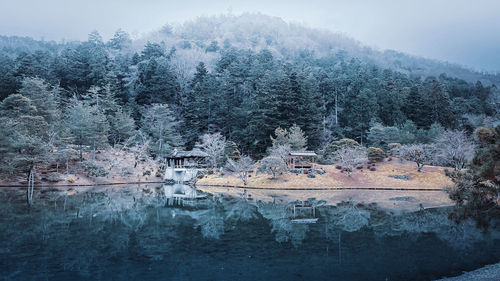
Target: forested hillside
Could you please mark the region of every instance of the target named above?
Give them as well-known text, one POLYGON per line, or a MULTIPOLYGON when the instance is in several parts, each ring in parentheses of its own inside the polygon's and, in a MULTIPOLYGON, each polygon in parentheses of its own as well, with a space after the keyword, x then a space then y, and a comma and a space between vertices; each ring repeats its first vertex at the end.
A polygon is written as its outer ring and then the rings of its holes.
POLYGON ((14 163, 36 162, 43 151, 52 151, 68 147, 91 150, 117 145, 151 144, 150 155, 158 156, 177 148, 192 148, 202 134, 218 132, 237 144, 242 152, 257 157, 262 156, 271 144, 270 136, 277 127, 289 128, 296 123, 306 134, 309 149, 320 149, 333 140, 348 137, 366 145, 370 127, 395 128, 401 132, 394 140, 402 143, 429 142, 433 131, 444 128, 472 130, 479 126, 494 126, 499 120, 499 91, 492 83, 499 77, 478 74, 455 66, 411 57, 399 53, 374 51, 344 36, 287 24, 279 19, 256 15, 244 15, 239 17, 204 18, 176 27, 166 26, 158 32, 133 41, 125 31, 120 30, 106 43, 97 32, 92 32, 86 42, 56 43, 16 37, 0 37, 0 116, 1 120, 0 153, 3 169, 14 167, 14 163), (437 76, 421 76, 433 73, 437 76))

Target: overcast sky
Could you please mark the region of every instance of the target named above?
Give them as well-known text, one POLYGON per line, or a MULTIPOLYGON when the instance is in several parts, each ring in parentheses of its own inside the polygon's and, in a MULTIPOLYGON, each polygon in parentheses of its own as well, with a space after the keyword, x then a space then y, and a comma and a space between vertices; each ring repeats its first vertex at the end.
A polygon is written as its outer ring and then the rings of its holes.
POLYGON ((500 71, 500 0, 379 0, 375 1, 367 0, 309 0, 305 1, 285 0, 220 1, 200 0, 14 0, 2 0, 0 7, 0 35, 17 35, 56 40, 86 39, 88 33, 97 29, 106 40, 120 27, 136 36, 159 28, 166 23, 177 23, 196 18, 201 15, 214 15, 225 13, 259 12, 273 16, 278 16, 288 21, 303 23, 308 26, 324 28, 345 33, 365 44, 382 49, 392 49, 416 55, 459 63, 476 69, 496 72, 500 71))

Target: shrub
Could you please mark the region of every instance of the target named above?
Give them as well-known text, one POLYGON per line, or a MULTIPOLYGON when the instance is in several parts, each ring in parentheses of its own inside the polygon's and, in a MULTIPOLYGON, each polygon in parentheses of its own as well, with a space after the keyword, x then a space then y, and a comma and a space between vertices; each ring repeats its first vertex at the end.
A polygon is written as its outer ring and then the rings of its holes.
POLYGON ((88 176, 99 177, 104 177, 108 175, 109 173, 103 166, 93 161, 85 161, 87 162, 82 162, 81 164, 88 176))
POLYGON ((371 167, 370 170, 371 171, 376 171, 376 168, 375 167, 371 167))
POLYGON ((331 159, 339 149, 361 149, 361 147, 358 142, 352 139, 347 138, 343 138, 343 139, 335 141, 332 142, 325 147, 320 153, 320 162, 327 163, 331 163, 331 159))
POLYGON ((316 173, 314 174, 318 174, 322 175, 326 173, 323 169, 313 169, 312 172, 316 173))
POLYGON ((389 155, 394 156, 399 156, 400 152, 401 144, 399 143, 389 143, 388 146, 389 151, 389 155))
POLYGON ((52 182, 58 182, 62 180, 62 178, 61 174, 57 173, 52 173, 48 174, 45 178, 47 181, 52 182))
POLYGON ((351 176, 351 174, 355 168, 360 165, 366 161, 366 151, 363 149, 350 148, 346 149, 344 148, 335 152, 333 159, 341 165, 347 171, 349 176, 351 176))
POLYGON ((381 161, 385 158, 385 154, 383 150, 379 148, 375 147, 369 147, 369 150, 367 155, 369 160, 374 161, 381 161))
POLYGON ((122 167, 121 174, 123 176, 128 176, 133 174, 133 169, 129 167, 124 167, 123 169, 122 167))

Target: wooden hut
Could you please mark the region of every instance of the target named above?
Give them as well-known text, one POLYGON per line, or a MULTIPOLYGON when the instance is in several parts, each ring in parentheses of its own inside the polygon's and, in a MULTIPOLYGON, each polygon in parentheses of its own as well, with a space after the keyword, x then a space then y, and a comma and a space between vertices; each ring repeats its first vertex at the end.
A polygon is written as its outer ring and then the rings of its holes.
POLYGON ((208 166, 207 163, 208 154, 198 149, 194 149, 190 151, 180 151, 174 150, 174 152, 166 157, 167 161, 167 167, 172 168, 205 168, 208 166))
POLYGON ((315 160, 317 156, 317 154, 313 151, 290 151, 288 155, 288 167, 292 169, 295 168, 315 168, 315 160))

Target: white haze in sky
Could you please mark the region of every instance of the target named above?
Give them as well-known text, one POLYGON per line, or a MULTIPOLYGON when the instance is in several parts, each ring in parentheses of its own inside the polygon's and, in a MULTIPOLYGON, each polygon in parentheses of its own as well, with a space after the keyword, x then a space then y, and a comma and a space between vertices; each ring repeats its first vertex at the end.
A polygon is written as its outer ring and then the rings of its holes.
POLYGON ((367 45, 382 49, 392 49, 420 56, 458 63, 480 70, 495 72, 500 71, 500 0, 418 0, 413 1, 397 0, 360 1, 318 0, 297 1, 291 0, 216 1, 198 0, 142 0, 2 0, 0 4, 0 35, 11 35, 30 36, 36 39, 55 40, 85 40, 92 30, 98 30, 104 39, 108 39, 117 29, 121 28, 136 36, 158 29, 166 23, 180 23, 204 15, 217 15, 223 13, 239 14, 243 12, 257 12, 282 18, 287 21, 302 23, 310 27, 316 27, 344 33, 367 45))

